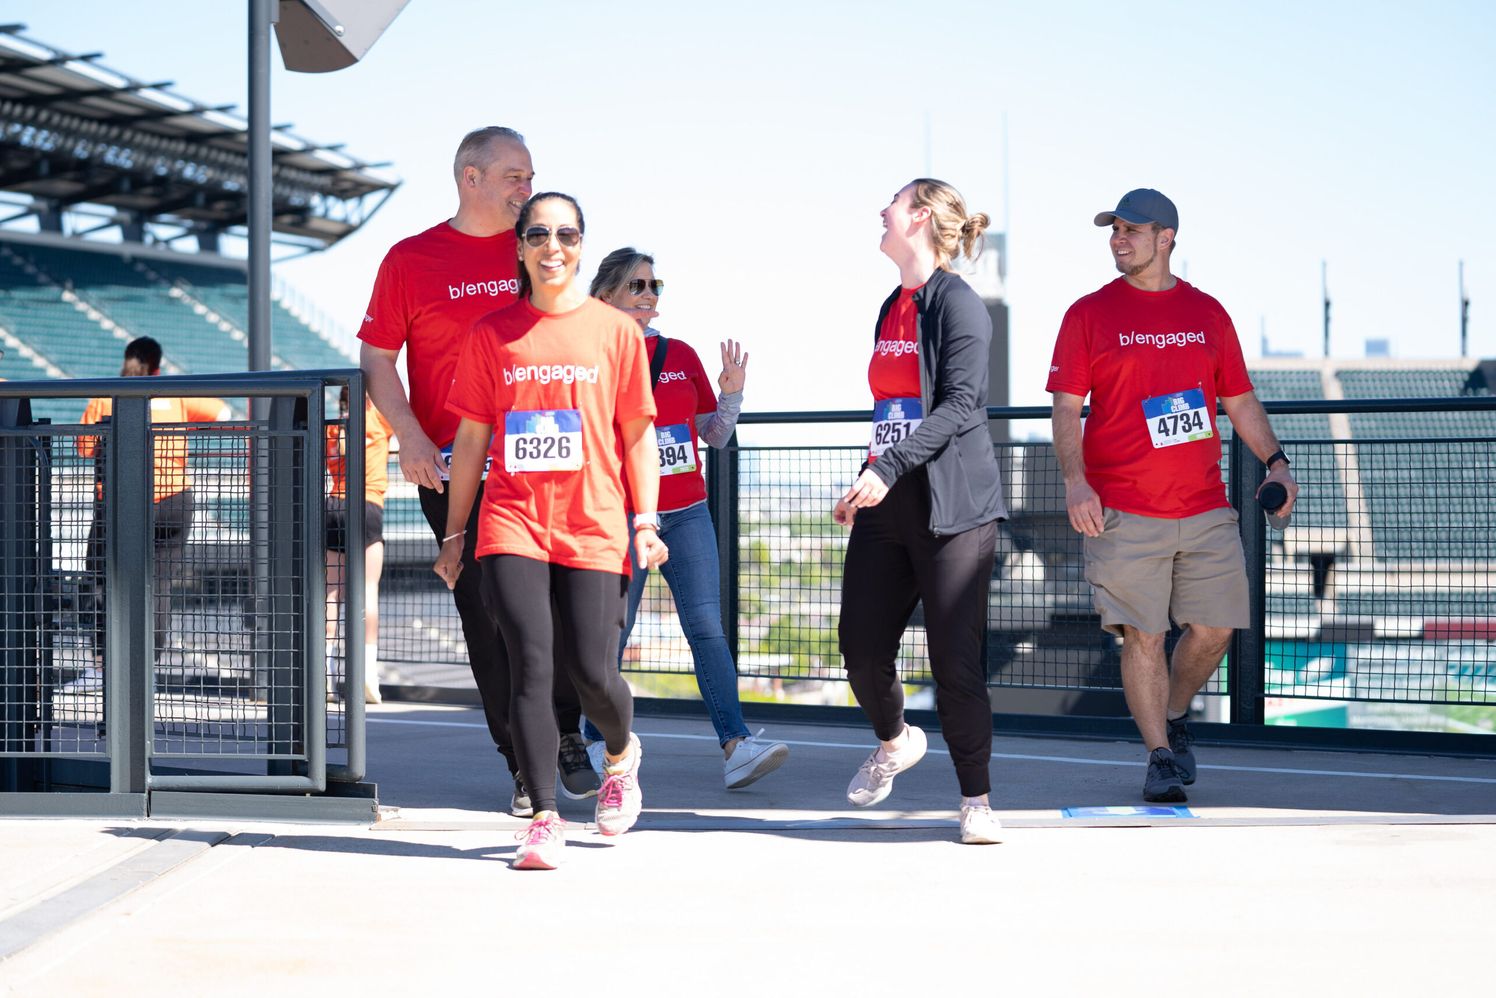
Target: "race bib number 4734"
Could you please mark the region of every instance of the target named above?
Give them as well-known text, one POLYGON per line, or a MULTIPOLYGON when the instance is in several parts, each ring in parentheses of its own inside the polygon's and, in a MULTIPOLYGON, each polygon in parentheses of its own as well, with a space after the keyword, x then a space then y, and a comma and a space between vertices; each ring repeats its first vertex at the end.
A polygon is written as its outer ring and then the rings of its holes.
POLYGON ((513 473, 579 470, 583 465, 583 454, 580 412, 576 410, 536 410, 506 412, 504 450, 506 472, 513 473))
POLYGON ((1210 438, 1215 435, 1203 392, 1197 388, 1146 399, 1142 403, 1149 436, 1154 448, 1162 448, 1210 438))

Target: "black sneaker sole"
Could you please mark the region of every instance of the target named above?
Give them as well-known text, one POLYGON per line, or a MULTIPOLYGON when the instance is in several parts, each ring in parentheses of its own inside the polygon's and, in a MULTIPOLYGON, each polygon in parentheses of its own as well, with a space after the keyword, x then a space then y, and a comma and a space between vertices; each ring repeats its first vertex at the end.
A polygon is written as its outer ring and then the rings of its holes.
POLYGON ((1181 786, 1180 788, 1171 788, 1151 795, 1145 792, 1143 796, 1144 800, 1153 803, 1182 803, 1187 801, 1187 795, 1181 786))

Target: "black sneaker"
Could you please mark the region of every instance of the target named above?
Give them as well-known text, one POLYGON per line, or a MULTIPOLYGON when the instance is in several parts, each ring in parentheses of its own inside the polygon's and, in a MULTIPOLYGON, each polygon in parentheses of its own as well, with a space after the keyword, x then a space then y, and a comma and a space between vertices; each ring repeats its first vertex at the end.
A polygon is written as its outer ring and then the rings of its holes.
POLYGON ((1190 730, 1187 716, 1168 721, 1168 735, 1169 747, 1173 754, 1175 765, 1183 785, 1187 786, 1195 783, 1197 766, 1193 750, 1194 737, 1190 730))
POLYGON ((530 794, 520 774, 517 772, 513 774, 514 789, 511 801, 510 813, 517 817, 529 818, 533 816, 533 806, 530 794))
POLYGON ((1143 793, 1144 799, 1149 802, 1166 803, 1181 803, 1187 800, 1179 770, 1174 755, 1169 749, 1160 748, 1152 751, 1149 758, 1143 793))
POLYGON ((561 792, 568 798, 578 800, 596 796, 602 780, 593 768, 586 750, 586 743, 580 734, 573 732, 561 735, 558 756, 558 765, 561 792))

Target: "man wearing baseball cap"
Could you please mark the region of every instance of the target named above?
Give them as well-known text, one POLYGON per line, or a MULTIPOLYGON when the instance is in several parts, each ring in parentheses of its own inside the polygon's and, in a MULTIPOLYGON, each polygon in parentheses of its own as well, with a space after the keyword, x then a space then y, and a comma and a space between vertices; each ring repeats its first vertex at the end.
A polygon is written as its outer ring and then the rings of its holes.
POLYGON ((1220 468, 1221 448, 1216 420, 1217 402, 1223 405, 1233 428, 1289 495, 1282 513, 1290 512, 1299 489, 1251 384, 1233 324, 1221 304, 1172 274, 1169 264, 1180 222, 1174 203, 1155 189, 1137 189, 1124 195, 1115 209, 1096 214, 1094 224, 1110 228, 1110 249, 1120 277, 1071 305, 1059 330, 1047 386, 1053 397, 1053 437, 1065 485, 1069 521, 1083 537, 1086 574, 1103 629, 1123 637, 1122 676, 1125 698, 1149 754, 1143 794, 1147 801, 1182 802, 1197 773, 1186 713, 1194 696, 1219 666, 1235 628, 1248 626, 1248 590, 1236 512, 1227 501, 1220 468), (1172 619, 1184 631, 1168 663, 1163 650, 1172 619), (1082 430, 1081 411, 1089 394, 1091 410, 1082 430))

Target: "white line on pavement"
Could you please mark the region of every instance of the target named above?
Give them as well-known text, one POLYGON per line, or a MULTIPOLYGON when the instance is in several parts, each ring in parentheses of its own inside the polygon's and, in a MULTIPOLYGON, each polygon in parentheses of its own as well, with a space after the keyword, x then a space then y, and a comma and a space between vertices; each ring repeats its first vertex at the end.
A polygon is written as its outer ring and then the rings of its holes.
MULTIPOLYGON (((1366 772, 1229 765, 1202 765, 1200 770, 1288 775, 1407 780, 1496 785, 1496 778, 1386 772, 1366 772)), ((1008 753, 992 753, 992 758, 997 759, 1081 765, 1133 767, 1140 764, 1135 760, 1111 760, 1045 755, 1008 753)), ((478 723, 366 717, 367 723, 485 729, 487 725, 478 723)), ((869 742, 849 743, 821 741, 783 740, 784 744, 803 747, 868 750, 869 742)), ((646 738, 715 741, 715 736, 673 733, 642 732, 636 732, 646 738)), ((946 750, 931 747, 928 753, 948 755, 946 750)))

